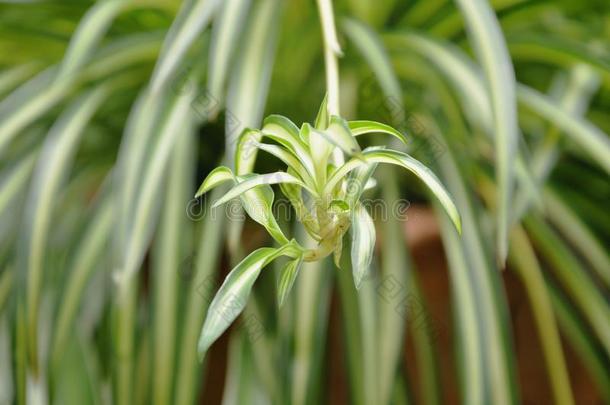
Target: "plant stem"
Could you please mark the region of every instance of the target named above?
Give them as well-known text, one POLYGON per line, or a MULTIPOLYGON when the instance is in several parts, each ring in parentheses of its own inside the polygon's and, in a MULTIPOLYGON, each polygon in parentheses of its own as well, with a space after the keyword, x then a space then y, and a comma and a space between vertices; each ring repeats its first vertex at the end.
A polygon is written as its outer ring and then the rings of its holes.
MULTIPOLYGON (((340 115, 339 98, 339 76, 337 56, 341 56, 342 52, 338 42, 334 20, 332 5, 330 0, 317 0, 317 3, 320 15, 322 30, 324 41, 324 49, 326 80, 328 99, 328 111, 329 115, 340 115)), ((344 163, 344 157, 342 151, 338 148, 334 148, 332 156, 334 163, 338 165, 344 163)))
POLYGON ((343 55, 338 42, 334 20, 332 5, 330 0, 317 0, 318 7, 320 15, 322 31, 324 40, 324 52, 326 76, 326 81, 328 96, 328 111, 330 115, 339 115, 339 82, 338 63, 337 56, 343 55))

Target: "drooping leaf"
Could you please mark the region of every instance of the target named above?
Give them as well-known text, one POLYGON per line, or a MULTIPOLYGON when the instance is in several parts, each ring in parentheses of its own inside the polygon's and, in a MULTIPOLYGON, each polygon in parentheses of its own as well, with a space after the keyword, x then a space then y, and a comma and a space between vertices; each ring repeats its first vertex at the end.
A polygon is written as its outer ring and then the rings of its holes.
POLYGON ((355 286, 359 289, 363 280, 368 273, 371 264, 375 246, 376 234, 374 224, 372 219, 362 204, 357 203, 354 208, 351 223, 351 231, 352 235, 351 252, 352 269, 355 286))
MULTIPOLYGON (((262 225, 277 242, 283 245, 287 243, 288 241, 281 229, 274 216, 272 211, 272 207, 274 198, 274 193, 271 187, 267 184, 252 188, 240 195, 241 203, 246 212, 253 220, 262 225)), ((238 181, 241 181, 241 177, 238 177, 238 181)), ((282 184, 292 184, 290 183, 279 183, 282 184)), ((247 178, 252 176, 244 176, 247 178)))
POLYGON ((326 186, 326 192, 332 190, 337 183, 346 175, 351 171, 364 164, 369 163, 386 163, 400 166, 412 172, 425 183, 439 201, 451 219, 457 230, 461 233, 461 219, 456 207, 451 198, 435 174, 428 168, 419 161, 404 153, 391 150, 365 149, 362 154, 364 159, 351 159, 333 173, 326 186))
POLYGON ((204 194, 214 188, 228 181, 234 180, 234 176, 231 170, 225 166, 220 166, 211 171, 202 183, 200 187, 195 195, 195 199, 196 198, 204 194))
POLYGON ((374 121, 362 120, 357 121, 348 121, 348 124, 353 136, 357 136, 370 133, 384 133, 393 136, 399 140, 406 145, 408 144, 407 138, 399 131, 388 125, 374 121))
POLYGON ((284 267, 281 271, 280 279, 278 285, 278 303, 279 307, 282 307, 283 303, 290 292, 298 274, 300 269, 303 262, 301 257, 288 261, 284 267))
POLYGON ((198 345, 198 354, 201 361, 213 342, 224 332, 243 310, 246 304, 252 288, 262 269, 273 260, 281 255, 293 256, 298 254, 293 245, 287 245, 278 249, 274 248, 259 248, 250 254, 231 271, 221 286, 209 307, 204 325, 203 325, 198 345))

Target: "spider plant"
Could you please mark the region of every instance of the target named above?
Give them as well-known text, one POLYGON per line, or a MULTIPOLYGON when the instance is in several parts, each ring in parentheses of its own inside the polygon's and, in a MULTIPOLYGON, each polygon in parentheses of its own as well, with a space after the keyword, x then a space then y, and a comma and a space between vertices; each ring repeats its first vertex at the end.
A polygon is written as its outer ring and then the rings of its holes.
POLYGON ((582 403, 592 398, 610 402, 610 347, 608 177, 610 170, 610 30, 610 10, 606 1, 456 0, 289 0, 136 0, 8 1, 0 4, 0 403, 117 404, 191 404, 197 402, 304 404, 323 403, 385 404, 462 402, 472 404, 533 402, 582 403), (427 314, 435 305, 422 281, 432 272, 423 264, 417 267, 401 221, 370 221, 361 201, 371 196, 390 202, 406 198, 435 212, 447 266, 452 324, 435 331, 427 314), (519 340, 504 281, 514 275, 523 288, 545 371, 532 395, 520 348, 533 342, 519 340), (297 216, 289 220, 271 214, 274 197, 269 182, 277 183, 297 216), (569 373, 566 353, 575 353, 584 372, 569 373), (376 147, 367 131, 388 135, 387 148, 376 147), (239 195, 238 209, 211 206, 239 195), (269 232, 261 234, 241 214, 243 210, 269 232), (222 180, 207 198, 192 198, 222 180), (594 392, 583 396, 579 375, 594 392), (297 127, 288 120, 307 123, 319 111, 317 121, 297 127), (438 355, 450 345, 453 361, 438 355), (233 320, 241 320, 211 346, 233 320), (375 183, 371 173, 378 163, 391 163, 378 169, 375 183), (221 285, 226 267, 234 269, 221 285))
POLYGON ((291 258, 282 270, 278 285, 278 301, 281 306, 295 281, 303 262, 317 262, 333 253, 335 266, 339 267, 343 248, 343 236, 351 228, 351 263, 355 288, 359 289, 363 279, 368 273, 374 251, 376 235, 373 220, 360 200, 378 164, 385 163, 400 166, 414 173, 430 188, 459 230, 461 226, 456 207, 436 176, 420 162, 402 152, 375 146, 362 150, 355 137, 375 132, 390 134, 407 144, 405 137, 394 128, 374 121, 347 121, 340 117, 329 114, 327 104, 323 101, 313 127, 306 122, 299 128, 287 118, 273 115, 266 118, 261 130, 245 129, 237 140, 235 164, 237 176, 225 165, 213 170, 203 182, 195 198, 226 182, 231 182, 235 185, 212 205, 215 207, 240 196, 244 209, 253 220, 264 226, 272 238, 279 244, 279 248, 261 248, 251 253, 231 271, 209 307, 199 343, 199 353, 201 358, 209 347, 230 325, 242 311, 255 281, 264 267, 280 256, 291 258), (273 197, 272 184, 279 184, 297 214, 297 218, 311 238, 317 242, 317 247, 307 249, 294 240, 287 239, 272 213, 273 197), (253 150, 260 150, 275 156, 288 166, 286 170, 261 175, 250 173, 248 165, 253 150), (338 166, 328 164, 335 147, 352 158, 338 166), (278 144, 261 143, 261 138, 269 138, 278 144), (306 205, 303 193, 308 196, 306 205))

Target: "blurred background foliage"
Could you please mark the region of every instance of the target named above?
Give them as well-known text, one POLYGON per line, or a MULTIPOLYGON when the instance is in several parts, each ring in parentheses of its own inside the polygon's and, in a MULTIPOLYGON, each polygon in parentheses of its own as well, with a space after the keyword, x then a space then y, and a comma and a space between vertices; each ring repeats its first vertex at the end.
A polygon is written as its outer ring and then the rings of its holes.
MULTIPOLYGON (((527 401, 504 284, 507 272, 522 282, 544 364, 551 403, 586 403, 574 395, 564 354, 568 347, 580 360, 598 403, 610 403, 610 257, 610 181, 610 5, 607 1, 469 0, 340 0, 332 3, 344 56, 340 58, 341 112, 346 118, 373 119, 396 126, 414 141, 408 151, 432 167, 453 195, 464 220, 464 235, 458 236, 439 210, 437 217, 448 266, 452 340, 441 339, 425 320, 433 302, 422 293, 419 279, 428 269, 415 270, 400 221, 378 222, 379 246, 374 273, 358 293, 348 272, 335 270, 331 263, 306 264, 287 303, 279 312, 275 303, 276 271, 264 272, 240 322, 200 365, 196 358, 196 341, 211 297, 227 269, 255 247, 268 243, 256 227, 228 221, 224 212, 211 215, 204 200, 191 200, 201 179, 220 162, 243 127, 259 127, 265 114, 283 114, 295 122, 312 121, 326 90, 320 17, 314 0, 17 1, 0 1, 0 403, 121 404, 261 403, 441 404, 446 402, 510 404, 527 401), (519 129, 514 128, 515 154, 501 134, 511 126, 510 110, 518 108, 519 129), (505 270, 502 239, 511 241, 505 270), (455 361, 437 355, 447 345, 455 361), (448 392, 446 374, 459 394, 448 392), (410 356, 405 353, 405 339, 414 347, 410 356), (424 328, 409 320, 424 317, 424 328)), ((429 199, 417 182, 388 170, 378 176, 379 186, 370 196, 424 203, 429 199)))

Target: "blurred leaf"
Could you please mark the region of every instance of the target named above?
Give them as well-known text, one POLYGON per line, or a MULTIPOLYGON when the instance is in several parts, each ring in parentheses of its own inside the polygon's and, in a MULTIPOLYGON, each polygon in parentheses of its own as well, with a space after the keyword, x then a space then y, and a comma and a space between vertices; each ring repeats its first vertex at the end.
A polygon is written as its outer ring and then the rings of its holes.
POLYGON ((93 51, 105 34, 114 19, 126 2, 125 0, 108 0, 94 4, 82 18, 76 31, 71 38, 70 44, 67 50, 56 78, 57 81, 61 81, 65 78, 73 74, 84 65, 90 57, 93 51))
POLYGON ((583 312, 604 349, 607 356, 610 356, 610 325, 607 321, 610 317, 610 307, 599 290, 586 273, 582 266, 565 245, 545 223, 536 217, 528 216, 525 221, 526 228, 531 235, 536 245, 544 256, 553 264, 553 270, 576 303, 583 312))
POLYGON ((87 123, 107 96, 108 84, 100 86, 78 98, 67 108, 50 130, 38 160, 29 193, 28 205, 20 239, 20 247, 18 260, 27 297, 28 343, 31 365, 37 370, 38 364, 38 315, 43 278, 45 252, 53 214, 54 200, 63 180, 71 168, 72 159, 87 123))
MULTIPOLYGON (((226 78, 230 71, 230 63, 239 41, 250 6, 251 0, 227 0, 219 6, 221 8, 213 24, 210 48, 208 83, 208 90, 213 98, 215 105, 211 108, 216 109, 220 108, 221 103, 224 97, 224 89, 226 78)), ((210 115, 214 116, 217 111, 210 111, 210 115)))
POLYGON ((510 261, 514 263, 517 273, 525 286, 535 320, 539 338, 541 342, 546 365, 555 402, 559 404, 573 404, 574 401, 565 359, 563 354, 559 332, 552 309, 551 301, 546 288, 543 274, 531 245, 524 230, 519 227, 513 230, 511 241, 510 261))
MULTIPOLYGON (((497 239, 496 244, 498 261, 502 266, 505 261, 508 253, 509 216, 513 181, 512 165, 515 155, 519 137, 517 119, 516 85, 514 71, 502 31, 493 10, 485 0, 458 0, 458 5, 465 20, 469 38, 485 73, 489 98, 492 108, 494 120, 496 169, 498 217, 497 222, 497 239)), ((510 392, 502 393, 502 387, 498 387, 498 401, 510 401, 510 392)))
POLYGON ((518 90, 519 99, 530 109, 556 125, 559 128, 573 141, 585 150, 606 172, 610 174, 610 140, 608 135, 589 122, 564 110, 546 96, 529 87, 523 85, 519 85, 518 90))
POLYGON ((188 0, 182 4, 179 18, 175 20, 165 40, 151 80, 151 92, 156 94, 168 86, 170 81, 182 64, 184 64, 184 57, 189 48, 199 35, 210 22, 220 2, 219 0, 188 0))

